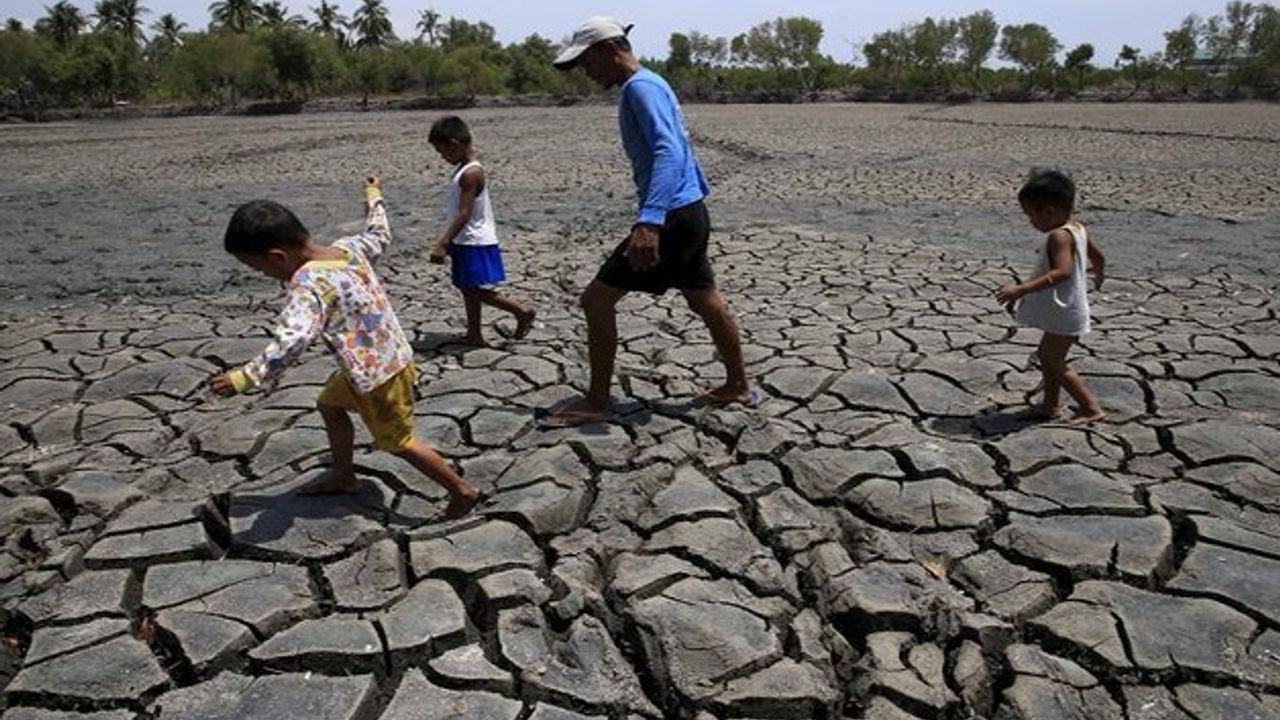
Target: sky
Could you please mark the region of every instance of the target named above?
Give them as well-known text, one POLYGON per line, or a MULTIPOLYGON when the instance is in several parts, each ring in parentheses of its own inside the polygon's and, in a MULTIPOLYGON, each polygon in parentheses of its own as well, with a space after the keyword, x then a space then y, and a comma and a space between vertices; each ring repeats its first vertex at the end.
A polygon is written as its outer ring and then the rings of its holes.
MULTIPOLYGON (((631 34, 639 55, 665 58, 670 33, 696 30, 715 36, 732 37, 756 24, 780 16, 802 15, 822 21, 825 33, 822 51, 841 62, 854 60, 854 52, 878 32, 918 21, 926 17, 958 17, 980 9, 991 9, 1001 24, 1039 23, 1047 26, 1067 49, 1088 41, 1097 49, 1095 64, 1110 65, 1122 44, 1134 45, 1146 53, 1164 50, 1163 33, 1177 26, 1187 14, 1210 15, 1222 13, 1227 0, 1060 0, 1054 3, 1033 3, 1022 0, 925 1, 921 0, 791 0, 787 2, 766 2, 759 0, 634 0, 629 3, 612 0, 558 0, 549 3, 523 0, 385 0, 399 36, 413 37, 419 12, 431 6, 444 17, 455 16, 493 24, 502 42, 514 42, 534 33, 559 41, 568 37, 576 25, 591 15, 607 14, 637 25, 631 34)), ((151 20, 169 11, 196 30, 208 24, 207 2, 186 0, 142 0, 151 20)), ((0 0, 0 18, 17 17, 30 26, 55 0, 0 0)), ((319 0, 283 0, 292 12, 308 16, 319 0)), ((337 0, 342 12, 350 16, 360 0, 337 0)), ((70 0, 87 13, 92 11, 93 0, 70 0)))

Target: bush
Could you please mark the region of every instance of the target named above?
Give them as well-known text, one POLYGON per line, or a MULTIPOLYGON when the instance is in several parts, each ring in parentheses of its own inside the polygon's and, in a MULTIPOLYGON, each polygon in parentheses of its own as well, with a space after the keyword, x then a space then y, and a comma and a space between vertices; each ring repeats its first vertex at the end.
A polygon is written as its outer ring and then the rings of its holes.
POLYGON ((212 106, 235 104, 246 98, 258 97, 262 89, 273 89, 275 82, 275 72, 269 53, 249 35, 225 32, 192 35, 175 54, 162 76, 162 85, 168 97, 185 99, 212 106))

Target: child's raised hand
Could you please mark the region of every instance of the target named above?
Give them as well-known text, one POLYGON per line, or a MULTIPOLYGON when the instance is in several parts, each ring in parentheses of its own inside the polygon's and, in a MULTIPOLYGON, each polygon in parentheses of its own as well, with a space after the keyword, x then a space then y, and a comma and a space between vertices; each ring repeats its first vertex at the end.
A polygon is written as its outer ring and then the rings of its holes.
POLYGON ((381 180, 375 175, 369 175, 365 177, 364 190, 364 194, 366 206, 369 207, 374 203, 382 198, 382 191, 381 180))
POLYGON ((216 395, 223 397, 230 397, 236 394, 235 386, 227 372, 213 376, 209 381, 209 386, 211 391, 216 395))

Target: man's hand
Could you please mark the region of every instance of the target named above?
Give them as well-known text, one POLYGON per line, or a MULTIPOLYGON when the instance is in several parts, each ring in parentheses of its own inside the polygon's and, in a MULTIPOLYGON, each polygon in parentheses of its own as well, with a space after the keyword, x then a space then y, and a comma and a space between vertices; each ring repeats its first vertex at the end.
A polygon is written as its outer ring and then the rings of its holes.
POLYGON ((223 397, 230 397, 236 395, 236 390, 229 374, 223 373, 212 377, 209 381, 210 390, 216 395, 223 397))
POLYGON ((1009 284, 997 291, 995 296, 998 302, 1007 307, 1010 307, 1026 293, 1019 284, 1009 284))
POLYGON ((658 264, 660 259, 659 250, 659 230, 656 226, 644 224, 637 224, 633 228, 623 255, 628 259, 633 270, 643 272, 650 270, 658 264))

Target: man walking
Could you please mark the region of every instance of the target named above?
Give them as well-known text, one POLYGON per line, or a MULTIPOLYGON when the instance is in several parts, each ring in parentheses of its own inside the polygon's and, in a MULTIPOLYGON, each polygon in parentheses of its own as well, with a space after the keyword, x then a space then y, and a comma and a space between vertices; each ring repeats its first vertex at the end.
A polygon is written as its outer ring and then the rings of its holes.
POLYGON ((579 66, 589 78, 607 88, 620 85, 619 117, 622 142, 631 163, 639 201, 639 214, 628 238, 615 249, 580 298, 588 326, 590 385, 588 392, 554 408, 542 423, 547 427, 566 427, 608 420, 612 412, 610 391, 617 347, 616 305, 628 292, 637 291, 660 295, 675 287, 706 324, 725 367, 726 383, 695 398, 695 405, 756 404, 760 396, 747 383, 737 321, 716 286, 707 251, 711 224, 703 200, 710 191, 687 135, 676 95, 662 77, 643 67, 633 53, 627 35, 631 27, 609 17, 593 17, 577 29, 570 44, 553 62, 558 69, 568 70, 579 66))

